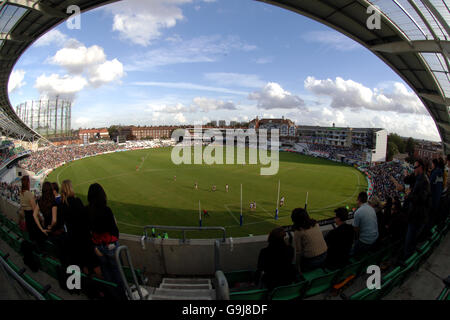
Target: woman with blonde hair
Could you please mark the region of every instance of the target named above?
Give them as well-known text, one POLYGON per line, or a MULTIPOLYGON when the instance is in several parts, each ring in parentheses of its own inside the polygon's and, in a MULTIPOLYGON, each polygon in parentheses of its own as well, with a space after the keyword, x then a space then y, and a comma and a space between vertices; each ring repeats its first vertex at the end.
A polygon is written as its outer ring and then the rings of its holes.
POLYGON ((61 211, 65 224, 67 236, 67 250, 65 263, 68 265, 77 265, 86 273, 90 273, 91 270, 98 271, 100 266, 97 255, 95 253, 95 249, 91 239, 91 235, 89 229, 89 219, 82 201, 76 197, 71 180, 64 180, 61 185, 61 204, 59 208, 61 211))

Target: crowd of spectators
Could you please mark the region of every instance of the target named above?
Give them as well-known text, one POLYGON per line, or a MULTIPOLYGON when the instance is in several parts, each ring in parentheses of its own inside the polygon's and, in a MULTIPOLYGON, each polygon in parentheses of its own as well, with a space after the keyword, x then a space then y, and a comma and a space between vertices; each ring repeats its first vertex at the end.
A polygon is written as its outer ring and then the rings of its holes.
POLYGON ((44 169, 49 169, 57 167, 59 164, 88 156, 96 155, 96 154, 113 151, 120 149, 119 145, 112 143, 97 143, 99 144, 79 145, 68 146, 53 148, 49 148, 33 152, 28 158, 19 161, 19 166, 29 171, 36 173, 44 169))
POLYGON ((359 257, 369 252, 374 252, 385 245, 399 242, 403 249, 394 259, 394 263, 402 264, 416 249, 418 243, 430 235, 432 227, 442 228, 449 213, 450 201, 448 172, 450 165, 450 154, 445 162, 442 158, 433 160, 430 165, 420 159, 415 162, 412 174, 398 163, 389 163, 372 167, 371 171, 379 191, 369 200, 366 192, 361 192, 357 199, 357 207, 352 224, 347 224, 348 210, 342 207, 335 210, 335 228, 324 236, 316 223, 303 208, 294 209, 291 216, 293 226, 289 229, 294 230, 294 240, 290 243, 283 228, 273 229, 268 238, 268 247, 261 250, 258 261, 257 282, 259 286, 270 289, 302 280, 302 273, 320 267, 331 269, 341 268, 348 264, 350 256, 359 257), (403 202, 397 192, 405 192, 403 202), (381 202, 378 196, 383 197, 381 202))
MULTIPOLYGON (((119 245, 119 231, 113 214, 107 203, 107 196, 102 187, 97 183, 90 185, 88 192, 88 203, 86 207, 81 200, 76 197, 74 189, 70 180, 62 181, 60 195, 58 183, 43 182, 41 196, 37 200, 30 191, 30 181, 29 176, 23 176, 20 197, 19 224, 23 231, 27 231, 33 250, 47 255, 45 241, 52 242, 56 250, 52 253, 60 262, 63 270, 72 265, 77 265, 87 276, 93 276, 117 284, 117 290, 110 292, 107 298, 118 299, 125 299, 125 292, 118 267, 115 261, 115 253, 119 245)), ((68 289, 66 280, 60 279, 64 289, 68 289)), ((103 291, 97 294, 105 294, 103 291)))
POLYGON ((336 146, 323 144, 318 144, 308 143, 307 145, 309 152, 318 153, 324 155, 324 157, 328 159, 341 160, 341 156, 344 156, 346 159, 356 161, 364 161, 364 156, 362 151, 353 148, 340 146, 336 146))
POLYGON ((18 203, 19 201, 20 190, 19 186, 18 186, 14 184, 10 184, 5 182, 1 182, 1 187, 0 194, 10 200, 18 203))
POLYGON ((371 178, 373 185, 372 196, 376 196, 381 201, 387 201, 390 196, 392 198, 397 197, 401 198, 403 193, 396 189, 396 182, 400 182, 404 180, 404 178, 412 173, 410 166, 404 163, 392 161, 393 162, 388 162, 369 167, 367 171, 371 178))

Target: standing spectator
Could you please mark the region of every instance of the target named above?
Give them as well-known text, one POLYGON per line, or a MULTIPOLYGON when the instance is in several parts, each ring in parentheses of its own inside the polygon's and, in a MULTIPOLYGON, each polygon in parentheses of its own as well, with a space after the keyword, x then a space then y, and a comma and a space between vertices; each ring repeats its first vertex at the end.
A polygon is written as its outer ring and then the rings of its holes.
POLYGON ((391 209, 389 213, 386 217, 385 224, 386 235, 394 242, 405 238, 407 227, 407 217, 402 207, 400 200, 396 198, 393 203, 391 209))
POLYGON ((89 274, 92 269, 94 272, 99 273, 99 264, 89 230, 89 222, 88 217, 85 213, 85 209, 81 200, 76 197, 70 180, 64 180, 61 185, 61 204, 59 208, 61 211, 67 230, 67 250, 65 260, 63 264, 72 265, 78 265, 83 272, 89 274))
POLYGON ((450 189, 450 179, 449 175, 450 165, 450 154, 448 154, 446 158, 445 178, 446 181, 445 182, 447 193, 450 189))
POLYGON ((302 208, 297 208, 292 211, 291 218, 293 222, 294 236, 294 241, 296 253, 296 263, 298 268, 301 272, 305 272, 323 266, 326 260, 327 252, 327 246, 322 233, 316 221, 310 218, 307 212, 302 208))
POLYGON ((51 183, 53 190, 54 195, 56 203, 58 204, 56 205, 60 205, 61 203, 61 197, 59 193, 59 188, 58 183, 54 182, 52 183, 51 183))
POLYGON ((382 228, 383 224, 383 220, 384 216, 383 211, 383 206, 381 202, 377 196, 373 196, 368 201, 369 205, 374 209, 377 217, 378 233, 379 237, 377 238, 381 239, 380 234, 380 229, 382 228))
POLYGON ((33 215, 36 224, 43 234, 47 235, 56 230, 55 227, 61 231, 63 225, 59 224, 57 227, 57 206, 55 201, 52 187, 50 182, 44 182, 42 189, 42 194, 34 210, 33 215), (41 213, 43 217, 43 223, 40 222, 39 215, 41 213))
POLYGON ((107 197, 103 189, 100 184, 96 183, 90 185, 88 192, 88 202, 87 211, 89 220, 89 224, 92 236, 92 241, 95 246, 95 251, 100 260, 100 264, 103 276, 108 281, 116 283, 123 288, 123 286, 118 267, 116 263, 115 253, 119 245, 119 231, 113 214, 111 210, 107 205, 107 197))
POLYGON ((413 187, 407 198, 406 205, 407 205, 406 209, 408 217, 408 226, 405 241, 403 258, 406 259, 414 252, 418 238, 424 228, 427 221, 431 204, 431 197, 430 184, 428 178, 425 173, 424 161, 420 160, 415 161, 414 168, 415 182, 413 187))
POLYGON ((346 220, 348 220, 348 213, 347 208, 341 207, 334 210, 335 214, 335 222, 338 228, 329 231, 325 238, 328 248, 326 266, 331 269, 338 269, 344 267, 348 263, 351 249, 353 244, 354 234, 354 230, 352 226, 348 224, 346 224, 346 220))
POLYGON ((268 246, 260 251, 258 259, 257 275, 257 279, 259 279, 261 273, 263 273, 262 280, 264 286, 271 290, 279 286, 287 285, 295 281, 296 277, 295 265, 293 264, 294 260, 294 248, 286 243, 285 240, 286 233, 283 227, 278 227, 271 231, 268 238, 268 246))
POLYGON ((439 206, 443 188, 443 169, 442 169, 438 159, 432 159, 432 169, 429 180, 430 182, 430 187, 432 200, 432 204, 430 213, 426 229, 428 233, 434 225, 436 221, 438 214, 439 206))
POLYGON ((357 202, 358 208, 355 213, 354 216, 353 226, 355 230, 357 240, 356 241, 353 250, 353 255, 360 255, 365 253, 373 248, 379 236, 378 229, 377 216, 375 211, 367 202, 367 192, 362 192, 358 195, 357 202))
POLYGON ((35 241, 38 245, 42 245, 46 238, 46 234, 41 231, 35 221, 33 214, 36 208, 36 204, 34 196, 30 190, 30 180, 29 176, 22 176, 22 184, 20 197, 21 211, 23 210, 26 227, 31 241, 35 241))

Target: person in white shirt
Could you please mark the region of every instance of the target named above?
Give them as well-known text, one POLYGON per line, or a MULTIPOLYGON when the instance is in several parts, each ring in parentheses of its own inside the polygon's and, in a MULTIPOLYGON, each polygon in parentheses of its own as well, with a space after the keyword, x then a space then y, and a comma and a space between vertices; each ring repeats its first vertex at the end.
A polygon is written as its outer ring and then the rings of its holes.
POLYGON ((356 235, 356 239, 352 252, 353 255, 359 255, 364 253, 370 250, 375 245, 379 235, 378 231, 378 227, 377 216, 375 210, 367 203, 368 197, 366 192, 361 192, 358 196, 357 200, 358 208, 354 215, 353 225, 356 235))

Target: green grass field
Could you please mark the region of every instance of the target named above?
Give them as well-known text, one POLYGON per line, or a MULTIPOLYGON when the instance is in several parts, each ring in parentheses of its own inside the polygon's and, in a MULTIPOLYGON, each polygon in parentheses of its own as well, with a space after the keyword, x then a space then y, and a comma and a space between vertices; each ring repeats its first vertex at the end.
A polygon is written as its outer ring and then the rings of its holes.
MULTIPOLYGON (((366 179, 358 170, 345 165, 292 153, 280 152, 280 162, 278 174, 271 176, 260 176, 260 165, 190 165, 182 164, 177 166, 171 162, 171 148, 160 148, 122 152, 98 156, 73 162, 57 169, 48 176, 47 180, 52 182, 70 179, 78 196, 87 204, 87 193, 90 184, 97 182, 102 185, 108 195, 108 203, 116 217, 120 232, 142 235, 144 225, 163 225, 198 226, 199 214, 198 206, 200 200, 202 210, 206 209, 211 216, 203 218, 203 226, 222 226, 226 228, 228 236, 239 237, 243 236, 265 234, 278 225, 291 225, 290 215, 293 208, 304 206, 306 193, 309 192, 308 211, 313 218, 320 220, 333 216, 333 210, 340 206, 354 206, 358 192, 367 189, 366 179), (280 208, 278 221, 274 219, 279 179, 281 184, 281 196, 285 196, 285 206, 280 208), (240 204, 240 186, 241 182, 243 186, 243 227, 239 226, 240 204), (256 210, 250 212, 249 203, 256 200, 256 210), (218 187, 216 192, 211 191, 213 183, 218 187), (225 191, 225 184, 229 184, 229 193, 225 191), (198 190, 194 189, 194 182, 198 182, 198 190)), ((188 237, 197 238, 220 237, 220 232, 211 231, 189 232, 188 237)), ((179 233, 171 231, 169 237, 179 237, 179 233)))

